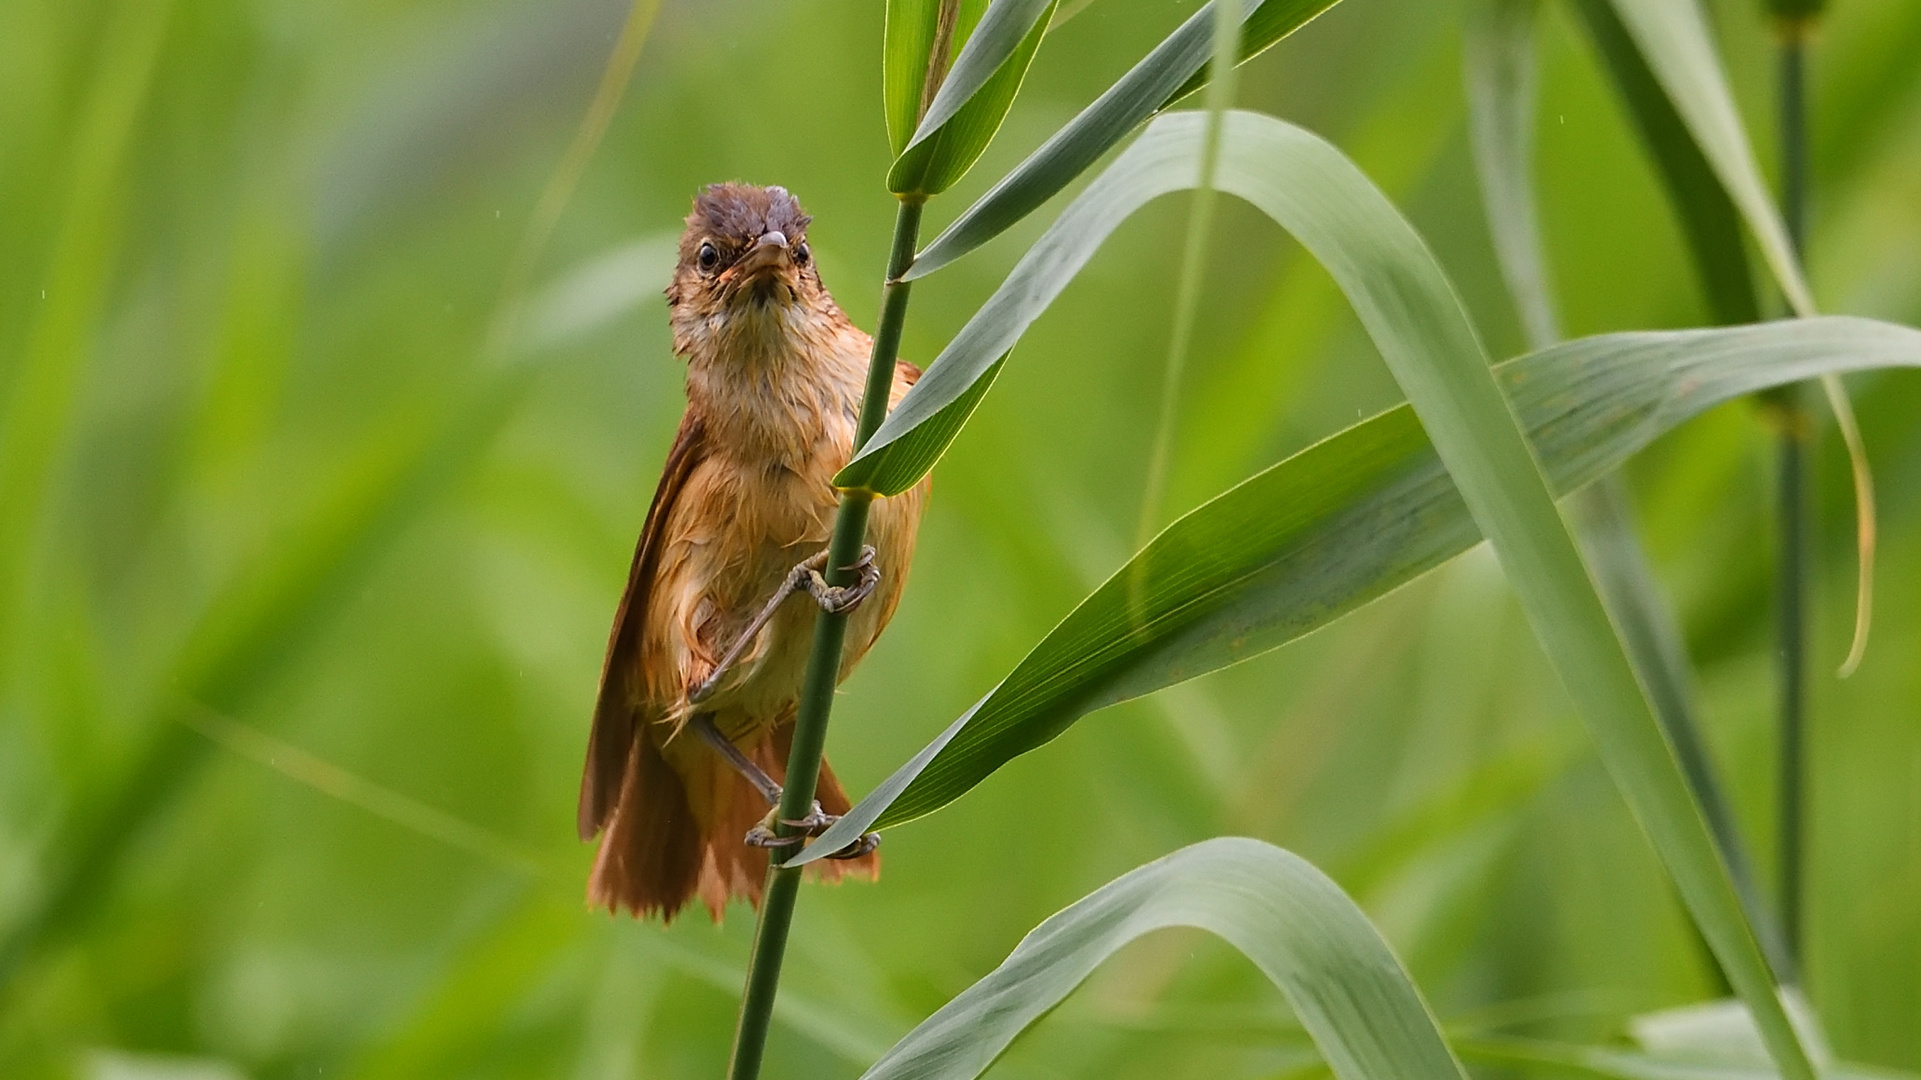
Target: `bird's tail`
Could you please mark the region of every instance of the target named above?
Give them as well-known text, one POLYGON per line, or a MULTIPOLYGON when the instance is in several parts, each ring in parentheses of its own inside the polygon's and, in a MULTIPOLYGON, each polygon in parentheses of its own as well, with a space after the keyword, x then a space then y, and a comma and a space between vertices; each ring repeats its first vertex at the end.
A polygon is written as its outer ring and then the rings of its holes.
MULTIPOLYGON (((589 903, 616 911, 624 909, 643 917, 657 913, 669 921, 697 894, 718 923, 729 900, 738 896, 758 907, 768 866, 768 851, 744 844, 744 835, 766 815, 766 803, 759 791, 710 748, 694 739, 677 739, 666 754, 644 730, 636 732, 617 804, 601 842, 589 884, 589 903)), ((793 727, 788 721, 741 749, 775 780, 783 780, 793 727)), ((873 879, 879 872, 878 852, 849 861, 823 860, 809 865, 819 880, 834 881, 847 874, 873 879)), ((850 802, 828 765, 823 760, 816 797, 828 814, 845 814, 850 802)))

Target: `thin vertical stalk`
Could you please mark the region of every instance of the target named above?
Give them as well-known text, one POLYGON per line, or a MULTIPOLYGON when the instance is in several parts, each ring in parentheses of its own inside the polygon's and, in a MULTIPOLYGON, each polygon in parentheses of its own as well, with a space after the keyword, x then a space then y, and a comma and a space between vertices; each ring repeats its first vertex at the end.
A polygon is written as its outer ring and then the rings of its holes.
POLYGON ((1213 23, 1213 50, 1206 96, 1207 123, 1199 180, 1193 194, 1184 245, 1168 355, 1164 370, 1159 412, 1145 477, 1134 547, 1143 547, 1156 531, 1167 481, 1182 384, 1196 320, 1215 199, 1215 182, 1224 112, 1232 106, 1240 35, 1241 2, 1217 0, 1213 23))
MULTIPOLYGON (((731 1080, 755 1080, 760 1069, 802 870, 771 863, 754 942, 728 1074, 731 1080)), ((797 821, 811 810, 841 660, 847 615, 822 612, 818 617, 798 710, 778 818, 797 821)), ((918 238, 923 202, 917 198, 901 199, 855 442, 856 452, 879 427, 887 411, 911 283, 899 280, 912 264, 918 238)), ((843 491, 829 547, 827 579, 831 585, 852 585, 856 575, 849 568, 859 560, 872 496, 860 491, 843 491)), ((776 824, 779 836, 793 835, 788 825, 776 824)))
MULTIPOLYGON (((1787 387, 1770 402, 1777 414, 1777 549, 1776 600, 1778 672, 1778 865, 1780 918, 1787 952, 1798 963, 1802 955, 1801 910, 1804 854, 1807 696, 1808 499, 1807 459, 1810 419, 1800 387, 1787 387)), ((1798 257, 1804 245, 1807 197, 1807 162, 1805 80, 1806 19, 1782 19, 1778 59, 1782 212, 1791 243, 1798 257)))

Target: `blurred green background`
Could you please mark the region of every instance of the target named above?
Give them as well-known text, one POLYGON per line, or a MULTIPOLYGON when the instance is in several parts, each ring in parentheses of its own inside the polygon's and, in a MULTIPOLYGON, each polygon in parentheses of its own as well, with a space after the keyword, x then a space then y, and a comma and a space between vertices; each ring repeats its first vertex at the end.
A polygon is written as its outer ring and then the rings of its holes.
MULTIPOLYGON (((663 0, 618 113, 543 245, 525 240, 629 11, 618 1, 11 0, 0 11, 0 934, 12 934, 63 879, 75 884, 0 979, 0 1075, 106 1077, 704 1077, 723 1069, 752 923, 748 909, 662 928, 588 912, 572 805, 606 629, 683 398, 659 296, 692 192, 716 179, 786 184, 804 200, 824 278, 857 322, 871 327, 890 227, 877 1, 663 0)), ((1577 1040, 1615 1037, 1626 1014, 1713 996, 1713 976, 1484 548, 1322 632, 1245 665, 1093 717, 942 813, 889 834, 882 882, 804 892, 766 1075, 851 1077, 922 1017, 990 969, 1041 918, 1127 869, 1208 835, 1253 834, 1303 853, 1362 901, 1447 1023, 1577 1040)), ((892 630, 841 694, 828 751, 850 789, 868 789, 955 717, 1129 552, 1164 360, 1184 202, 1167 199, 1122 229, 1033 331, 940 469, 911 585, 892 630)), ((1882 500, 1878 625, 1860 674, 1834 680, 1852 616, 1853 534, 1845 462, 1830 430, 1821 439, 1806 986, 1844 1057, 1921 1069, 1921 375, 1892 373, 1852 381, 1882 500)), ((1411 216, 1447 267, 1496 355, 1522 347, 1486 238, 1464 125, 1457 5, 1426 0, 1349 0, 1246 68, 1238 100, 1329 135, 1411 216)), ((1174 456, 1171 514, 1400 396, 1330 279, 1256 212, 1224 200, 1174 456)), ((1645 537, 1698 664, 1709 738, 1761 867, 1772 867, 1770 438, 1756 408, 1736 403, 1681 428, 1628 470, 1645 537)), ((1837 0, 1813 48, 1813 280, 1824 309, 1921 325, 1921 6, 1909 0, 1837 0)), ((1570 335, 1706 321, 1670 212, 1575 20, 1551 3, 1542 24, 1538 164, 1547 245, 1570 335)), ((1272 1076, 1301 1066, 1304 1043, 1279 996, 1240 956, 1201 934, 1167 933, 1125 950, 999 1066, 1007 1076, 1272 1076)), ((1066 4, 998 141, 929 219, 947 221, 1193 9, 1186 0, 1066 4)), ((917 289, 902 354, 928 361, 1045 225, 1047 213, 917 289)), ((1754 139, 1772 156, 1771 36, 1755 2, 1709 4, 1754 139)))

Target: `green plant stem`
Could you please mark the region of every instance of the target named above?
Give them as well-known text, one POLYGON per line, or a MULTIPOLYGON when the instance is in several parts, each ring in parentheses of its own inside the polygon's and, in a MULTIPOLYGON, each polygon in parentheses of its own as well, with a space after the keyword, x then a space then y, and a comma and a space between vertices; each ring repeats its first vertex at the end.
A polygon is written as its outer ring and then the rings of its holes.
MULTIPOLYGON (((770 863, 728 1074, 731 1080, 754 1080, 759 1074, 802 870, 770 863)), ((805 816, 813 803, 828 722, 840 669, 847 616, 822 612, 817 620, 777 817, 793 821, 805 816)), ((899 280, 913 262, 923 204, 918 198, 900 202, 880 313, 855 442, 856 452, 880 426, 888 408, 911 283, 899 280)), ((829 547, 827 579, 833 585, 852 585, 855 575, 849 568, 859 560, 872 496, 862 491, 843 491, 829 547)), ((788 826, 776 825, 779 836, 793 835, 788 826)))
POLYGON ((1206 92, 1207 130, 1200 166, 1200 178, 1193 195, 1185 238, 1168 355, 1160 398, 1160 407, 1145 477, 1135 544, 1137 550, 1151 540, 1159 523, 1179 410, 1179 400, 1196 320, 1212 220, 1223 113, 1233 105, 1236 61, 1240 38, 1240 4, 1223 1, 1215 7, 1213 26, 1213 58, 1209 68, 1210 82, 1206 92))
MULTIPOLYGON (((1778 785, 1778 862, 1780 919, 1786 951, 1798 963, 1801 956, 1801 905, 1805 818, 1804 797, 1805 778, 1808 558, 1807 432, 1811 421, 1799 387, 1789 387, 1773 397, 1771 404, 1778 414, 1777 451, 1777 555, 1776 594, 1779 712, 1778 785)), ((1783 21, 1778 60, 1783 219, 1797 256, 1803 247, 1806 214, 1805 21, 1783 21)))

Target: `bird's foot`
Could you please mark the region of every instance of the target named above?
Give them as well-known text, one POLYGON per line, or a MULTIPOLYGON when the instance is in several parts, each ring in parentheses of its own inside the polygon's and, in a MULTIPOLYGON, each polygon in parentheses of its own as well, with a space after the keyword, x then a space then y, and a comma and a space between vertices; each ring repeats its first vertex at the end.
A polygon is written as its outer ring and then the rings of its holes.
MULTIPOLYGON (((778 819, 778 809, 771 809, 765 818, 745 835, 744 841, 748 846, 772 849, 793 847, 824 832, 840 819, 839 815, 826 814, 816 800, 807 815, 799 819, 778 819), (784 825, 796 831, 786 836, 778 835, 775 825, 784 825)), ((848 846, 828 856, 832 859, 843 860, 863 857, 878 848, 880 837, 875 833, 867 833, 848 846)))
POLYGON ((823 831, 837 819, 825 813, 817 800, 806 816, 798 820, 780 819, 778 807, 771 808, 765 817, 746 834, 744 841, 750 847, 775 848, 788 847, 803 843, 806 839, 823 831), (777 835, 776 825, 786 825, 798 831, 786 836, 777 835))
POLYGON ((849 845, 827 856, 827 858, 834 860, 849 860, 861 858, 875 851, 880 845, 881 837, 878 833, 868 832, 849 845))
POLYGON ((690 688, 686 698, 693 704, 705 702, 719 687, 721 682, 791 593, 803 590, 813 597, 822 610, 831 614, 843 614, 853 609, 873 592, 880 580, 875 549, 870 545, 863 548, 860 558, 846 569, 858 571, 858 579, 849 586, 833 586, 827 582, 822 572, 827 563, 828 553, 824 550, 796 565, 773 595, 705 678, 690 688))
POLYGON ((826 553, 822 553, 795 568, 795 574, 805 573, 803 587, 812 595, 823 611, 832 614, 843 614, 855 608, 873 592, 879 583, 880 575, 876 562, 876 550, 872 545, 863 546, 859 560, 844 569, 858 571, 857 582, 847 586, 831 586, 822 574, 820 568, 825 565, 826 553))

